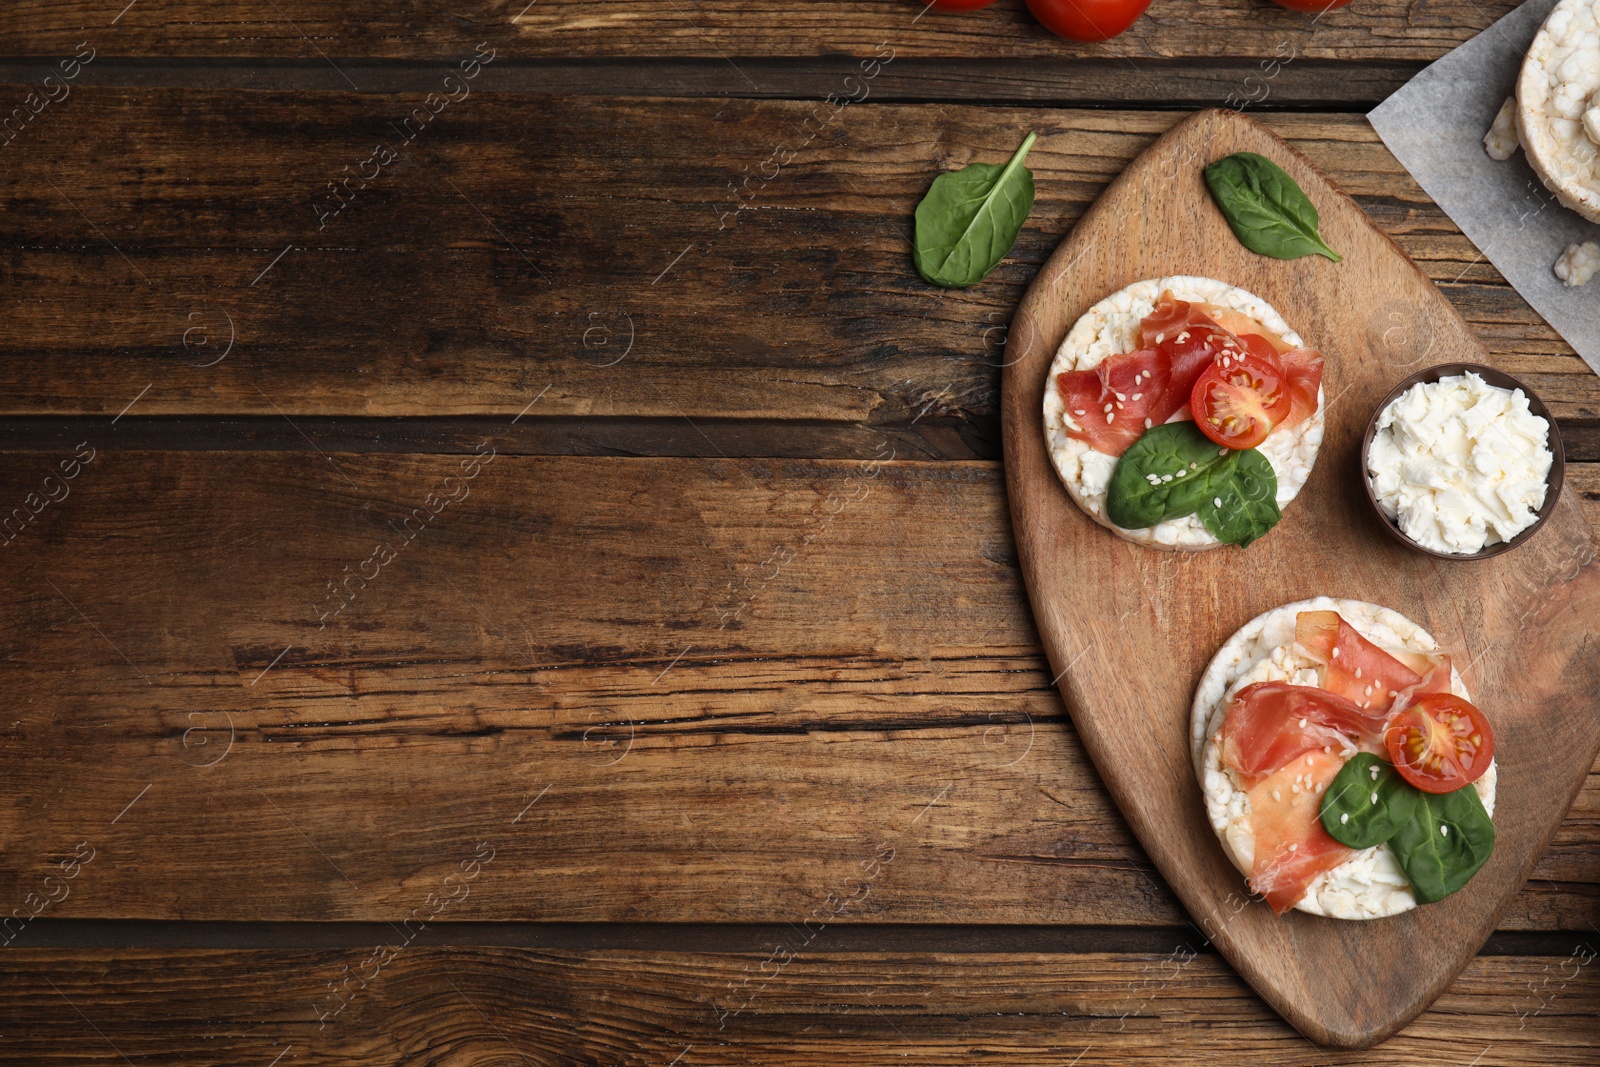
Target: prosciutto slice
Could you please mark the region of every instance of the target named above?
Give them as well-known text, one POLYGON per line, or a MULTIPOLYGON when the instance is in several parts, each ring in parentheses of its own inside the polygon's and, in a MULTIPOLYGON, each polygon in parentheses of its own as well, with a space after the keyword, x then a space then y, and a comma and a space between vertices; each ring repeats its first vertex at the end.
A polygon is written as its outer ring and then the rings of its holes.
POLYGON ((1260 334, 1264 329, 1247 316, 1209 304, 1177 300, 1169 290, 1163 293, 1154 310, 1141 321, 1141 347, 1154 349, 1166 355, 1170 366, 1169 387, 1152 412, 1153 422, 1160 424, 1181 413, 1184 418, 1193 418, 1187 409, 1195 383, 1208 367, 1222 354, 1241 350, 1243 344, 1234 330, 1246 328, 1260 334), (1231 327, 1219 324, 1224 319, 1231 323, 1231 327))
POLYGON ((1262 682, 1247 687, 1235 695, 1226 712, 1221 730, 1223 760, 1248 789, 1307 752, 1347 753, 1350 748, 1380 753, 1386 715, 1370 713, 1352 702, 1320 688, 1280 682, 1262 682))
POLYGON ((1264 896, 1277 915, 1290 909, 1303 898, 1308 886, 1317 876, 1344 863, 1355 851, 1338 843, 1325 831, 1320 820, 1321 796, 1343 765, 1343 757, 1317 752, 1302 755, 1260 781, 1249 793, 1254 852, 1249 882, 1251 889, 1264 896))
POLYGON ((1448 656, 1404 652, 1404 661, 1368 640, 1333 610, 1299 612, 1297 617, 1296 642, 1319 666, 1322 687, 1369 711, 1387 713, 1403 708, 1402 696, 1409 700, 1428 692, 1449 691, 1451 675, 1448 656))
POLYGON ((1291 399, 1291 410, 1278 426, 1291 427, 1303 421, 1316 411, 1323 370, 1323 358, 1315 349, 1295 348, 1279 354, 1279 359, 1285 371, 1285 376, 1291 399))
POLYGON ((1220 733, 1224 764, 1237 775, 1248 792, 1255 851, 1249 878, 1251 888, 1265 896, 1276 912, 1281 913, 1302 899, 1313 878, 1345 861, 1352 852, 1328 836, 1319 819, 1320 795, 1354 748, 1381 754, 1386 712, 1372 712, 1324 689, 1281 682, 1261 682, 1242 689, 1229 704, 1220 733))
POLYGON ((1169 390, 1171 362, 1168 356, 1155 349, 1141 349, 1133 352, 1106 357, 1094 370, 1063 372, 1056 377, 1067 413, 1079 429, 1067 424, 1065 433, 1088 444, 1095 451, 1114 456, 1121 456, 1147 428, 1165 421, 1170 412, 1157 419, 1156 406, 1169 390))

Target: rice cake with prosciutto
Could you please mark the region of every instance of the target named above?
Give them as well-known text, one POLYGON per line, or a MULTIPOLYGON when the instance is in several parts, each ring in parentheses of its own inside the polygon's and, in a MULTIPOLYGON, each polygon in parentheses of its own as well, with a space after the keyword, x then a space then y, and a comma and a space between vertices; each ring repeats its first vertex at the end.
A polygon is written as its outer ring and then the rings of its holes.
MULTIPOLYGON (((1173 276, 1137 282, 1099 301, 1079 318, 1058 350, 1048 373, 1043 406, 1046 441, 1052 463, 1072 499, 1094 520, 1129 541, 1156 547, 1190 550, 1214 548, 1223 544, 1194 513, 1141 529, 1124 529, 1111 522, 1106 513, 1107 490, 1120 453, 1150 425, 1191 419, 1186 389, 1203 367, 1174 365, 1174 376, 1185 376, 1164 399, 1149 392, 1150 379, 1135 357, 1141 355, 1142 325, 1163 303, 1163 295, 1210 309, 1219 327, 1239 333, 1265 331, 1284 348, 1301 349, 1302 340, 1267 302, 1244 290, 1218 280, 1196 276, 1173 276), (1125 368, 1103 375, 1104 403, 1064 397, 1061 376, 1097 368, 1117 356, 1125 368)), ((1282 509, 1297 495, 1309 476, 1323 437, 1324 421, 1319 361, 1314 387, 1314 408, 1308 413, 1298 410, 1290 421, 1276 427, 1258 447, 1277 477, 1277 505, 1282 509)))
MULTIPOLYGON (((1381 722, 1390 704, 1404 692, 1372 686, 1373 670, 1356 660, 1337 669, 1332 649, 1354 644, 1317 624, 1334 614, 1367 641, 1424 677, 1415 692, 1440 691, 1471 699, 1458 672, 1428 633, 1397 611, 1362 601, 1322 597, 1281 606, 1252 620, 1225 642, 1203 674, 1194 699, 1191 716, 1191 751, 1210 823, 1231 862, 1250 879, 1261 847, 1276 848, 1274 840, 1262 840, 1253 802, 1277 795, 1266 836, 1298 841, 1291 806, 1302 798, 1314 810, 1328 782, 1357 747, 1334 731, 1301 744, 1304 749, 1282 749, 1259 765, 1263 773, 1288 753, 1289 763, 1264 775, 1239 774, 1225 757, 1222 726, 1230 705, 1239 694, 1261 685, 1331 687, 1329 706, 1347 707, 1349 721, 1368 716, 1381 722), (1429 664, 1442 664, 1438 679, 1423 675, 1429 664), (1301 613, 1318 613, 1297 627, 1301 613)), ((1388 844, 1362 849, 1307 849, 1312 855, 1293 857, 1300 869, 1289 874, 1310 878, 1303 894, 1292 906, 1310 914, 1346 919, 1371 919, 1397 914, 1417 905, 1412 888, 1388 844)), ((1473 786, 1487 813, 1493 815, 1498 767, 1492 762, 1473 786)), ((1304 715, 1294 724, 1310 732, 1319 728, 1314 715, 1304 715)))

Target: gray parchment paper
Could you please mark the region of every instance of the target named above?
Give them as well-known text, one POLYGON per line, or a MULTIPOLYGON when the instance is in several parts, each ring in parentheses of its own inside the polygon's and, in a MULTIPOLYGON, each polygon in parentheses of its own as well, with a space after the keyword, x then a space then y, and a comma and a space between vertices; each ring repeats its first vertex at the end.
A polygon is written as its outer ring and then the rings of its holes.
POLYGON ((1568 288, 1553 274, 1552 265, 1569 243, 1600 239, 1600 228, 1561 206, 1533 173, 1520 150, 1508 161, 1492 160, 1481 143, 1503 101, 1512 95, 1524 55, 1556 0, 1530 0, 1483 32, 1434 63, 1367 116, 1380 137, 1421 186, 1523 297, 1571 344, 1590 367, 1600 373, 1600 275, 1586 287, 1568 288))

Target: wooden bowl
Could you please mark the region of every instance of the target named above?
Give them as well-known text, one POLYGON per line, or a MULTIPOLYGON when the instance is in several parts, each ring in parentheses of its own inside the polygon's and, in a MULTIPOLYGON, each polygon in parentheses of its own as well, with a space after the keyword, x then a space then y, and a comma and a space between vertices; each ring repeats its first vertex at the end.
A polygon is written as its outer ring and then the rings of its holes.
POLYGON ((1367 498, 1379 522, 1398 541, 1423 554, 1446 560, 1483 560, 1516 548, 1533 537, 1545 523, 1559 501, 1564 482, 1564 452, 1555 418, 1540 397, 1524 383, 1511 375, 1490 366, 1468 363, 1451 363, 1430 367, 1400 381, 1375 408, 1364 435, 1360 452, 1360 474, 1367 498), (1430 383, 1467 372, 1478 374, 1486 383, 1500 388, 1521 390, 1528 399, 1530 411, 1545 420, 1549 427, 1548 446, 1552 454, 1552 465, 1548 476, 1545 499, 1534 522, 1511 539, 1494 544, 1473 553, 1440 552, 1420 545, 1403 532, 1396 521, 1388 518, 1382 510, 1373 487, 1368 465, 1369 450, 1377 431, 1380 416, 1403 393, 1419 383, 1430 383))

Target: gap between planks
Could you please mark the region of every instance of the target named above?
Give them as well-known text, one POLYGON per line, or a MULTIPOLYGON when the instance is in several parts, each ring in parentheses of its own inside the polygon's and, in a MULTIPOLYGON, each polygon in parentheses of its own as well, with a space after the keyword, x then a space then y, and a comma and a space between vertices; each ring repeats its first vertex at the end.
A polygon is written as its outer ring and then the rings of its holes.
MULTIPOLYGON (((900 460, 1000 460, 998 415, 938 415, 876 423, 799 419, 572 415, 541 416, 529 413, 511 422, 501 415, 369 417, 299 416, 291 423, 278 416, 128 416, 117 419, 114 445, 120 451, 263 451, 274 452, 471 454, 487 439, 503 454, 533 456, 668 458, 760 458, 858 460, 882 459, 886 442, 900 460)), ((13 416, 0 419, 0 452, 59 454, 89 436, 104 438, 102 416, 13 416)), ((1600 420, 1561 418, 1558 422, 1569 464, 1600 462, 1600 420)))
MULTIPOLYGON (((812 953, 1071 954, 1168 954, 1178 945, 1200 954, 1216 951, 1194 925, 1175 926, 880 924, 832 923, 806 947, 812 953)), ((365 948, 384 939, 394 928, 385 921, 280 922, 60 919, 43 918, 31 924, 19 946, 34 949, 243 949, 335 950, 365 948)), ((795 929, 790 923, 612 923, 469 921, 428 923, 428 942, 434 946, 723 953, 764 952, 795 929)), ((1579 946, 1596 942, 1593 931, 1496 931, 1478 954, 1484 956, 1568 956, 1579 946)))
MULTIPOLYGON (((873 102, 1189 110, 1216 105, 1260 80, 1262 60, 1252 58, 1179 58, 1142 61, 1137 70, 1121 59, 935 59, 902 57, 873 85, 873 102)), ((774 58, 740 59, 741 78, 724 60, 703 58, 498 60, 474 88, 498 92, 610 96, 702 97, 805 100, 820 99, 858 71, 855 57, 774 58)), ((440 67, 455 62, 455 56, 413 60, 335 59, 337 70, 323 59, 104 57, 81 70, 79 85, 166 88, 350 91, 349 77, 363 94, 428 93, 437 90, 440 67)), ((1425 65, 1419 62, 1300 59, 1274 76, 1270 96, 1249 103, 1255 110, 1366 110, 1400 88, 1425 65)), ((47 60, 29 57, 0 57, 0 84, 27 84, 50 72, 47 60)))

